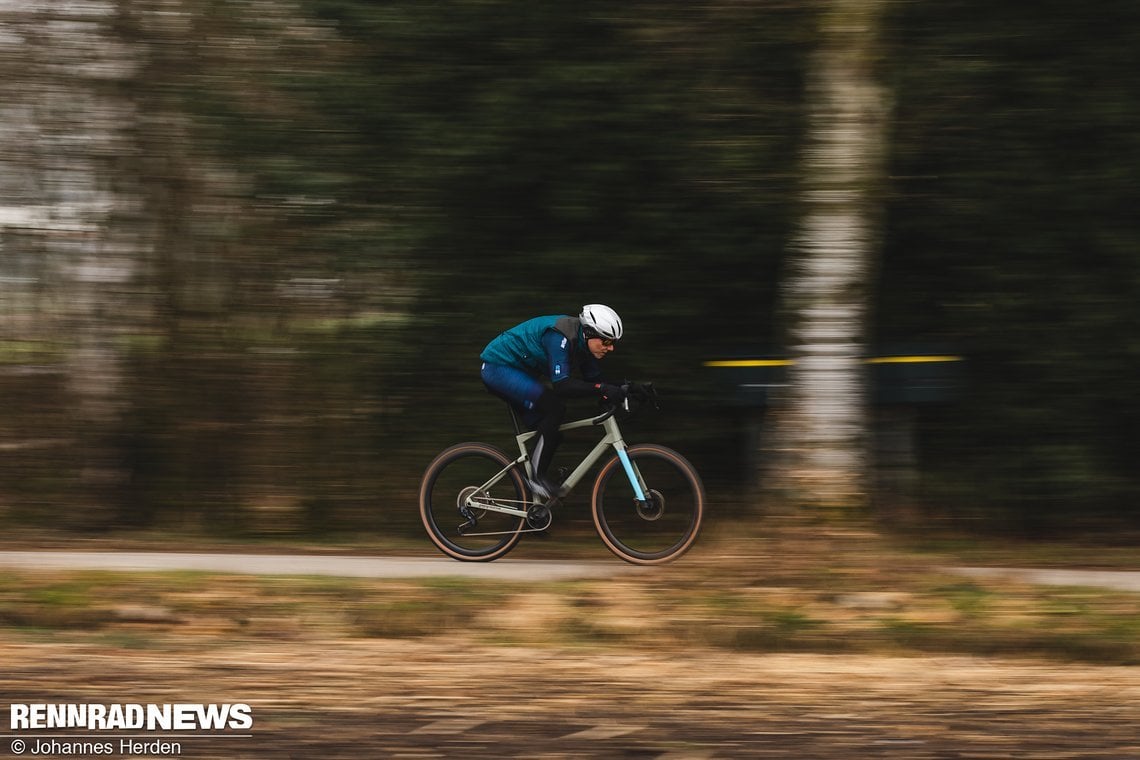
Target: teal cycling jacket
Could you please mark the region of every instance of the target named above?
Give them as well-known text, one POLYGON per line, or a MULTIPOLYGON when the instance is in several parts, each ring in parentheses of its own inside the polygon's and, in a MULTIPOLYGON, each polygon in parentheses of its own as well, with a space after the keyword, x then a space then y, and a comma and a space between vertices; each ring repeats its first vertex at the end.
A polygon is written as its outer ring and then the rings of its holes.
POLYGON ((572 369, 576 366, 581 367, 583 377, 588 379, 600 376, 600 369, 596 359, 585 350, 581 334, 580 319, 563 315, 549 315, 530 319, 502 333, 490 342, 479 356, 484 362, 521 369, 537 377, 546 377, 555 383, 570 376, 572 369))

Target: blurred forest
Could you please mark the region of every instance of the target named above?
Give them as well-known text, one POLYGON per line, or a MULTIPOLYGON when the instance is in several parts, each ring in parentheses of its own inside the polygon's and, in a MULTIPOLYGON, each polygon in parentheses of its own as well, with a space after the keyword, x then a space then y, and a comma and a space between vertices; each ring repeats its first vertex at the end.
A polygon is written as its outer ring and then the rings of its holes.
MULTIPOLYGON (((443 446, 472 437, 510 444, 507 413, 478 382, 478 352, 497 332, 537 313, 575 313, 583 302, 609 303, 625 318, 627 337, 610 361, 613 375, 657 382, 664 410, 627 427, 629 440, 656 440, 684 451, 702 470, 714 504, 761 505, 764 485, 753 478, 756 408, 737 406, 733 387, 705 359, 788 354, 780 291, 799 215, 808 71, 826 1, 744 2, 417 0, 7 0, 0 2, 0 306, 0 524, 84 528, 137 526, 260 534, 419 529, 414 496, 423 467, 443 446)), ((1123 0, 1019 6, 978 0, 888 1, 872 68, 889 95, 888 144, 866 338, 867 346, 940 346, 966 359, 954 399, 907 410, 914 424, 914 478, 902 493, 872 494, 871 505, 960 526, 1036 533, 1136 526, 1140 478, 1132 445, 1140 426, 1140 215, 1140 5, 1123 0)))

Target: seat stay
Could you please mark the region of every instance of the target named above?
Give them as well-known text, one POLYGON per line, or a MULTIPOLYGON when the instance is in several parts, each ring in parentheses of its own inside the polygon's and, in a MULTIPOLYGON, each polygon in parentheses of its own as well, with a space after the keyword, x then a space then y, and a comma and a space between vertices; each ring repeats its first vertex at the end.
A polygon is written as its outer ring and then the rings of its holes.
POLYGON ((464 506, 471 508, 497 512, 520 517, 526 517, 526 510, 505 505, 509 503, 520 503, 525 505, 525 501, 498 499, 492 499, 485 501, 479 499, 478 495, 486 492, 508 475, 509 471, 515 467, 526 462, 525 457, 519 457, 495 474, 481 485, 465 499, 464 506))

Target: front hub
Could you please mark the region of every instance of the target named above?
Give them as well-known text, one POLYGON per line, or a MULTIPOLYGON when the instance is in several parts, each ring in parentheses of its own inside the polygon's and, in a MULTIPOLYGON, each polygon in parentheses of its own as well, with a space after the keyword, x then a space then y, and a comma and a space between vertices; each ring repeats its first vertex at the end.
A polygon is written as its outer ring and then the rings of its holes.
POLYGON ((652 522, 658 520, 663 516, 665 509, 665 501, 663 495, 658 491, 654 489, 650 489, 645 500, 635 500, 637 513, 643 520, 652 522))

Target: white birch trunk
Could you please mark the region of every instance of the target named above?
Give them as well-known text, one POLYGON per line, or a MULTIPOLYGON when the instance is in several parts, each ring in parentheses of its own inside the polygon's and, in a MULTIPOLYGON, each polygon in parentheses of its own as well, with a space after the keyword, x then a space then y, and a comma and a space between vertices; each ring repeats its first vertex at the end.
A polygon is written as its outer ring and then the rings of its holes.
POLYGON ((9 337, 62 339, 68 351, 65 367, 73 408, 74 435, 79 444, 76 465, 82 490, 94 511, 105 511, 104 497, 123 478, 117 456, 105 443, 114 439, 124 407, 122 333, 132 318, 123 306, 138 257, 135 235, 121 221, 137 214, 138 199, 123 191, 116 158, 131 153, 130 132, 135 117, 129 100, 120 94, 120 85, 135 73, 133 52, 114 35, 115 0, 39 0, 35 3, 0 0, 0 134, 6 139, 0 149, 0 188, 5 198, 0 210, 0 230, 23 242, 4 251, 1 274, 11 269, 33 273, 30 277, 3 278, 18 303, 30 303, 21 313, 4 313, 3 334, 9 337))
POLYGON ((878 19, 885 0, 833 0, 822 22, 820 47, 815 55, 809 81, 809 129, 803 161, 803 217, 791 254, 782 297, 789 328, 790 382, 783 410, 777 416, 776 436, 779 491, 794 504, 819 507, 860 507, 867 501, 867 404, 865 388, 865 331, 869 283, 877 242, 877 191, 882 179, 885 144, 886 97, 873 76, 878 19))

